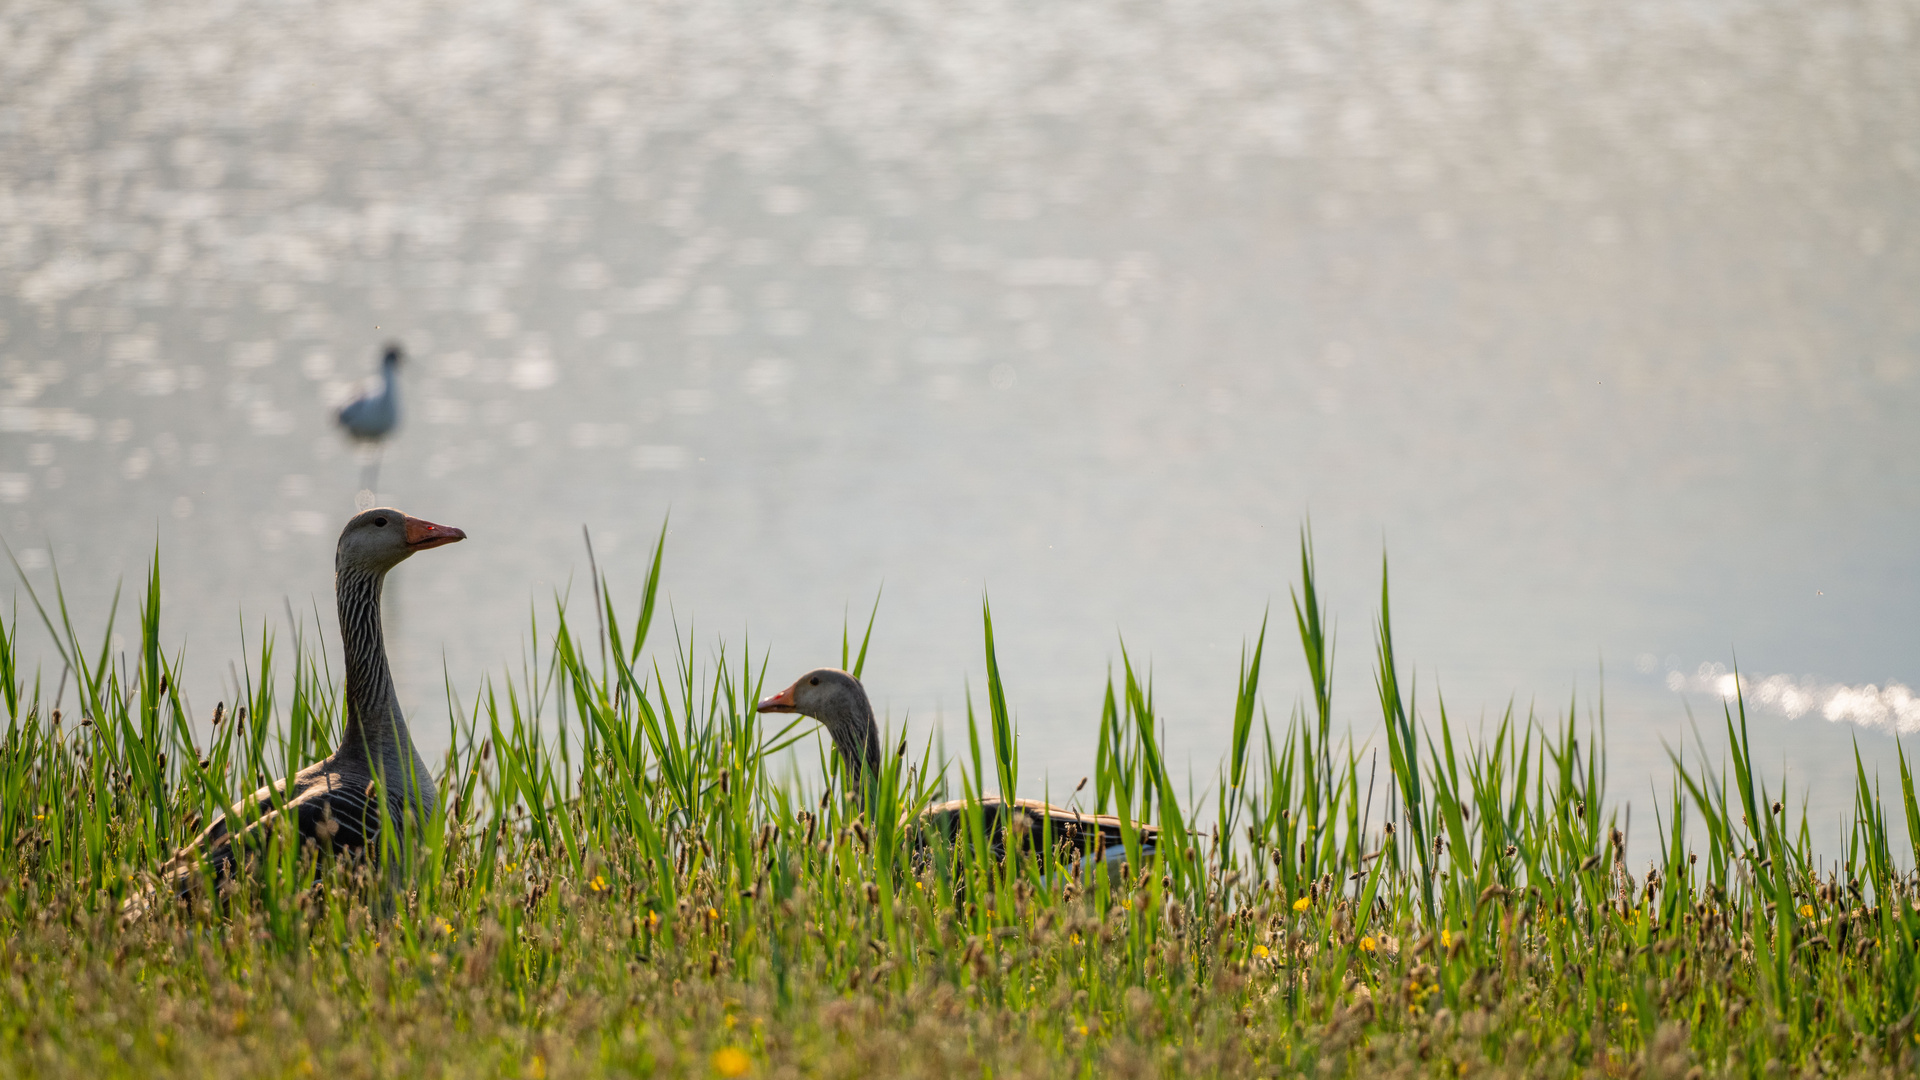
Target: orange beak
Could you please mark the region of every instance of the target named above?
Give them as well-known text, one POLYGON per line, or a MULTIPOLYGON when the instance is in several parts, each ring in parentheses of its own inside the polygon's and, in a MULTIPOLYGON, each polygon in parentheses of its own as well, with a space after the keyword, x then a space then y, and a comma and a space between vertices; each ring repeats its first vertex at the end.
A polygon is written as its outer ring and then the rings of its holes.
POLYGON ((419 518, 410 517, 406 518, 405 533, 406 544, 409 550, 421 550, 441 546, 459 541, 465 538, 466 534, 458 528, 440 525, 419 518))
POLYGON ((789 712, 797 712, 797 704, 794 694, 794 687, 791 686, 758 703, 756 711, 760 713, 789 712))

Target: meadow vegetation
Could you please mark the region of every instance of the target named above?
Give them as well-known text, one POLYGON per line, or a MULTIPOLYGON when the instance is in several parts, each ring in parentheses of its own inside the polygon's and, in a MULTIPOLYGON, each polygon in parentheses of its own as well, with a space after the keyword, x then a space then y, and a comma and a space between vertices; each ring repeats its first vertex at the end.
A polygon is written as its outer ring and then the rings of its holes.
MULTIPOLYGON (((1722 717, 1731 749, 1721 762, 1676 756, 1670 794, 1631 816, 1657 837, 1657 858, 1629 866, 1623 805, 1607 802, 1602 726, 1579 715, 1506 717, 1469 742, 1445 715, 1416 716, 1395 653, 1385 577, 1372 651, 1385 745, 1365 749, 1333 724, 1331 643, 1305 544, 1291 625, 1311 679, 1281 724, 1262 705, 1263 626, 1243 653, 1227 758, 1199 792, 1171 777, 1150 686, 1124 652, 1089 721, 1098 759, 1075 804, 1126 821, 1128 866, 1116 874, 1037 835, 997 858, 976 814, 954 842, 919 829, 916 813, 935 799, 1012 792, 1021 783, 1017 735, 984 611, 987 682, 956 755, 890 736, 886 766, 866 790, 777 768, 783 748, 818 746, 811 722, 768 724, 753 712, 765 678, 749 654, 674 642, 672 667, 645 664, 662 567, 656 546, 638 605, 622 606, 596 573, 590 621, 565 609, 531 623, 533 653, 472 693, 447 688, 454 738, 439 767, 436 812, 366 859, 324 862, 282 836, 246 853, 247 872, 218 895, 129 922, 121 912, 159 863, 234 799, 327 753, 342 721, 322 634, 261 635, 217 717, 190 717, 178 691, 182 658, 162 650, 158 561, 138 604, 138 649, 124 655, 77 631, 61 598, 28 592, 0 631, 0 1073, 17 1076, 1055 1076, 1910 1076, 1920 1064, 1920 881, 1914 873, 1920 813, 1904 753, 1885 782, 1862 762, 1845 852, 1816 855, 1805 818, 1754 769, 1738 701, 1722 717), (22 634, 52 633, 64 671, 23 670, 22 634)), ((873 631, 844 638, 842 665, 859 672, 873 631)), ((437 710, 411 702, 417 732, 437 710)))

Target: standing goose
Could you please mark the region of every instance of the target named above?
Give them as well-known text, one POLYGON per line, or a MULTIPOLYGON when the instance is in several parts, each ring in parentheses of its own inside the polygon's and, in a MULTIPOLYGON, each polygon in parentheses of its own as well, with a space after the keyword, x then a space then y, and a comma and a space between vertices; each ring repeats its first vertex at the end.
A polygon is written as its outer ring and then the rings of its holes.
MULTIPOLYGON (((795 713, 813 718, 825 727, 850 777, 861 778, 879 773, 881 762, 879 731, 870 701, 859 680, 845 671, 823 667, 802 676, 786 689, 758 703, 757 713, 795 713)), ((1103 861, 1111 870, 1125 863, 1121 819, 1108 815, 1094 815, 1033 800, 987 796, 979 799, 991 848, 998 854, 1005 854, 1009 830, 1036 840, 1048 830, 1062 848, 1077 849, 1103 861)), ((929 807, 921 817, 951 839, 957 838, 968 808, 967 800, 955 800, 929 807)), ((1143 857, 1152 853, 1158 837, 1158 827, 1134 823, 1143 857)))
MULTIPOLYGON (((384 789, 387 819, 397 824, 433 813, 436 797, 433 779, 412 741, 399 706, 384 645, 380 603, 385 574, 416 552, 464 540, 464 531, 409 516, 392 508, 372 508, 355 515, 341 532, 336 551, 336 592, 344 655, 346 718, 339 746, 332 755, 258 791, 235 806, 171 858, 161 871, 162 889, 186 897, 209 869, 218 882, 232 875, 235 838, 263 837, 283 815, 290 815, 300 836, 323 850, 363 850, 377 836, 382 814, 375 801, 384 789)), ((135 917, 151 905, 150 894, 128 901, 128 914, 135 917)))

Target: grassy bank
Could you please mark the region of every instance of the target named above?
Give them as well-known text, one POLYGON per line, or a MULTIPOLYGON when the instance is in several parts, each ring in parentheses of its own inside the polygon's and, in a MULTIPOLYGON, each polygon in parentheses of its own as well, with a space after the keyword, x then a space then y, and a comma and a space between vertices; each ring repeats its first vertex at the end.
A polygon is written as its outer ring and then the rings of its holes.
MULTIPOLYGON (((30 596, 0 628, 0 694, 8 719, 0 760, 0 1071, 10 1075, 778 1076, 951 1075, 1910 1075, 1920 1062, 1920 888, 1913 849, 1894 851, 1889 813, 1920 838, 1920 810, 1904 756, 1893 791, 1861 767, 1846 852, 1816 859, 1804 819, 1752 769, 1743 714, 1729 710, 1725 771, 1676 761, 1671 796, 1631 816, 1659 838, 1657 861, 1625 863, 1625 807, 1604 804, 1604 743, 1572 717, 1509 717, 1477 745, 1455 737, 1445 715, 1414 717, 1401 686, 1384 583, 1372 658, 1387 740, 1377 768, 1331 723, 1331 649, 1306 552, 1291 625, 1311 677, 1284 725, 1262 708, 1261 659, 1281 639, 1262 628, 1243 655, 1228 757, 1201 796, 1168 776, 1150 690, 1123 655, 1098 706, 1098 764, 1077 805, 1161 828, 1159 846, 1119 876, 1080 870, 1080 853, 1048 847, 1000 861, 975 822, 951 845, 917 836, 913 816, 932 799, 1014 791, 1018 746, 985 617, 986 681, 954 760, 899 742, 868 800, 770 775, 772 752, 814 733, 753 715, 765 673, 741 655, 641 669, 661 567, 657 548, 640 602, 624 606, 597 580, 592 619, 560 611, 535 629, 532 661, 459 699, 436 813, 378 866, 334 864, 316 889, 293 843, 267 844, 218 912, 202 905, 123 926, 119 910, 155 865, 229 801, 329 751, 342 715, 318 640, 263 641, 240 674, 242 694, 210 729, 187 716, 160 639, 157 571, 138 602, 139 650, 123 656, 78 635, 56 598, 30 596), (20 637, 46 624, 67 671, 20 671, 20 637)), ((868 643, 848 637, 844 666, 858 671, 868 643)))

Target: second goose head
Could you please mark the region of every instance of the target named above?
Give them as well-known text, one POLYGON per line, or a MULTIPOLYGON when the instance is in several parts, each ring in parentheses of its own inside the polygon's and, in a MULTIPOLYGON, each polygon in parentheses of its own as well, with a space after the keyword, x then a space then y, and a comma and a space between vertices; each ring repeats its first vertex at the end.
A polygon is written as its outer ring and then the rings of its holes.
POLYGON ((822 667, 802 676, 786 689, 760 702, 756 708, 759 713, 795 713, 813 718, 826 728, 845 766, 856 777, 879 767, 880 755, 878 731, 870 701, 859 680, 848 672, 822 667))

